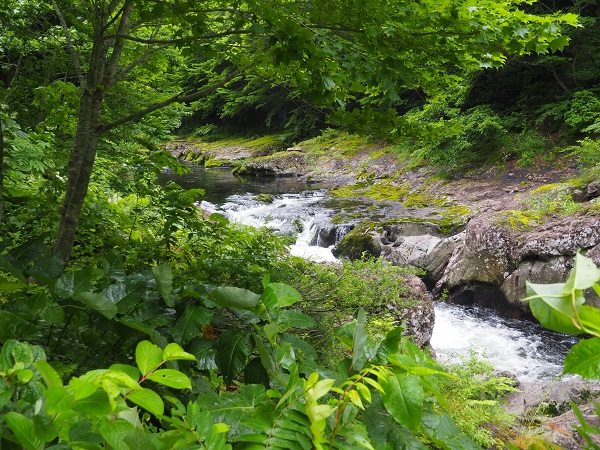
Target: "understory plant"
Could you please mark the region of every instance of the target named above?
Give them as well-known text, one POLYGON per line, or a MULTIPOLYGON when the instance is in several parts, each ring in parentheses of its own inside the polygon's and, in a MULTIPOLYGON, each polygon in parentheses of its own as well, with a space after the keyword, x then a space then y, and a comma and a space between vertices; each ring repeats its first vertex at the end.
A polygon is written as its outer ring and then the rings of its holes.
POLYGON ((302 299, 296 288, 263 277, 259 294, 240 287, 182 283, 166 263, 128 274, 116 252, 109 253, 97 267, 64 269, 58 259, 34 246, 1 257, 3 277, 0 281, 3 307, 0 313, 1 340, 4 344, 0 359, 0 437, 3 448, 72 448, 161 449, 172 448, 249 449, 412 448, 475 449, 480 447, 466 436, 443 409, 447 402, 439 383, 453 377, 404 336, 399 326, 381 336, 370 336, 366 329, 367 315, 361 307, 356 313, 356 320, 336 328, 332 338, 345 350, 337 364, 323 365, 306 336, 316 323, 296 307, 302 299))

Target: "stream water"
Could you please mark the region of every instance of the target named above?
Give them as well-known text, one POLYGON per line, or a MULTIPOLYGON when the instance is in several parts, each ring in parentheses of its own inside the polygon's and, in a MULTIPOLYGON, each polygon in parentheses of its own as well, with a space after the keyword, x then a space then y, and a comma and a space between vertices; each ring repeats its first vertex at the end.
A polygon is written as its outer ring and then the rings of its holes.
MULTIPOLYGON (((351 204, 327 197, 327 186, 301 183, 292 178, 235 178, 229 169, 207 169, 193 165, 190 172, 180 176, 165 171, 159 177, 159 183, 165 183, 171 179, 186 188, 204 188, 205 194, 199 201, 201 207, 212 212, 219 212, 231 220, 257 227, 266 226, 279 233, 298 236, 290 251, 295 255, 318 261, 336 261, 331 251, 333 247, 352 227, 352 223, 333 225, 332 218, 337 214, 347 214, 350 208, 356 221, 362 215, 367 216, 369 205, 357 202, 351 204), (270 203, 260 198, 260 194, 269 196, 270 203)), ((492 310, 479 307, 466 307, 439 303, 435 305, 436 320, 431 343, 439 358, 454 361, 468 356, 473 352, 485 356, 497 370, 506 370, 514 374, 521 380, 537 380, 554 378, 561 373, 564 356, 576 341, 573 337, 550 332, 531 322, 505 319, 492 310)))

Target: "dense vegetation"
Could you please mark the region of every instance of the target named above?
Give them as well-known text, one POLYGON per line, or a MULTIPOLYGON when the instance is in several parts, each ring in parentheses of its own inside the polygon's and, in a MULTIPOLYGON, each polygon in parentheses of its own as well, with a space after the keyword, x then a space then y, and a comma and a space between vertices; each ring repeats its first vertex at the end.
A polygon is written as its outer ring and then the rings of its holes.
POLYGON ((496 420, 495 396, 509 389, 506 380, 493 377, 487 368, 455 369, 465 384, 452 387, 454 376, 402 335, 402 327, 387 317, 376 318, 390 328, 385 334, 374 332, 367 313, 376 314, 383 294, 397 299, 404 291, 402 270, 365 262, 349 263, 340 269, 323 268, 287 257, 286 242, 262 230, 246 230, 217 215, 204 217, 194 204, 202 192, 155 184, 156 175, 166 166, 177 172, 187 170, 162 149, 175 132, 211 137, 223 132, 245 134, 274 130, 283 146, 317 134, 326 127, 355 131, 395 143, 398 153, 455 170, 483 161, 517 159, 526 164, 556 145, 577 145, 582 162, 596 164, 600 102, 597 89, 595 1, 547 6, 512 1, 448 2, 324 1, 6 0, 0 4, 0 299, 0 444, 5 448, 378 448, 472 448, 500 446, 511 437, 480 430, 482 424, 496 420), (463 414, 461 405, 446 399, 451 396, 477 405, 476 414, 463 414))

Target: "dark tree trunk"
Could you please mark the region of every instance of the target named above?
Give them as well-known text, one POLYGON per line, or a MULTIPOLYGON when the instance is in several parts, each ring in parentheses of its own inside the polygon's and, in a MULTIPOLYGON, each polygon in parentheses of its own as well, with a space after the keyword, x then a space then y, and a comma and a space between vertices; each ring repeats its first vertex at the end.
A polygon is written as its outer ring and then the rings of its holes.
MULTIPOLYGON (((111 88, 115 82, 116 72, 124 46, 124 40, 119 38, 110 41, 106 39, 107 22, 119 2, 111 2, 106 13, 97 15, 100 20, 96 23, 90 63, 80 99, 78 123, 68 167, 68 178, 65 196, 60 212, 60 218, 56 236, 52 249, 53 253, 61 256, 66 265, 70 258, 75 239, 76 231, 92 173, 101 132, 101 118, 102 106, 107 90, 111 88)), ((119 13, 120 17, 118 29, 118 34, 126 34, 135 0, 126 0, 119 13)), ((59 19, 63 17, 58 10, 59 19)))
POLYGON ((4 178, 4 138, 2 121, 0 117, 0 232, 3 228, 4 210, 4 184, 3 186, 4 178))

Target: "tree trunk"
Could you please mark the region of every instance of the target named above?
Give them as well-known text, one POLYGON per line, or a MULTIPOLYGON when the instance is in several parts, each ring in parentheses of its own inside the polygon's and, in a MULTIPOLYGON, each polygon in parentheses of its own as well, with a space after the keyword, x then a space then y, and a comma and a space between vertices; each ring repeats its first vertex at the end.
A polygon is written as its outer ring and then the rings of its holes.
MULTIPOLYGON (((60 212, 60 219, 52 252, 61 256, 66 266, 70 258, 75 239, 76 231, 81 212, 87 192, 96 156, 101 131, 101 113, 106 92, 114 83, 117 69, 124 46, 124 40, 120 38, 114 39, 111 45, 106 38, 107 21, 119 3, 113 0, 104 13, 97 16, 99 20, 95 27, 90 63, 80 99, 78 122, 73 147, 68 166, 68 178, 65 196, 60 212)), ((126 0, 119 14, 118 34, 125 34, 128 30, 135 0, 126 0)), ((63 20, 60 11, 54 2, 59 17, 63 20)))
POLYGON ((101 99, 86 90, 81 96, 78 123, 73 147, 68 166, 68 179, 66 193, 60 213, 60 219, 54 244, 52 249, 54 254, 60 254, 66 264, 70 257, 75 238, 76 230, 92 172, 99 140, 99 134, 97 130, 100 118, 101 99))
POLYGON ((4 178, 4 136, 3 131, 2 120, 0 117, 0 230, 1 232, 3 227, 4 211, 4 184, 3 186, 4 178))

